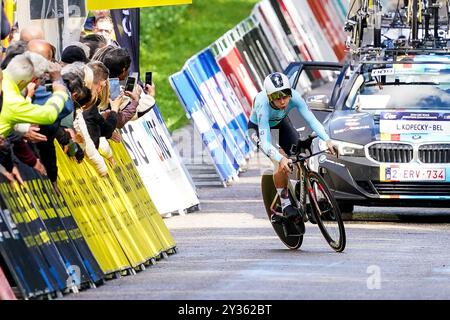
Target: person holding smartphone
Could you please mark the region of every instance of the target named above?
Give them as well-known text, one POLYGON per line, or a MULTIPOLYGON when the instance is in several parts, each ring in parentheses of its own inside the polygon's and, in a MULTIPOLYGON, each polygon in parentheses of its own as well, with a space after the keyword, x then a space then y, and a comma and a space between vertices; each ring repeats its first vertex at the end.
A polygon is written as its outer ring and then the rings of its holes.
POLYGON ((117 94, 117 82, 125 81, 125 85, 123 93, 124 99, 119 109, 117 125, 116 127, 120 129, 130 120, 137 118, 138 114, 141 114, 141 110, 148 111, 155 103, 154 99, 155 89, 150 85, 142 88, 137 81, 137 76, 128 76, 131 61, 131 57, 126 49, 122 48, 118 48, 111 46, 107 46, 98 50, 91 60, 100 61, 109 69, 109 84, 113 87, 111 99, 117 94))

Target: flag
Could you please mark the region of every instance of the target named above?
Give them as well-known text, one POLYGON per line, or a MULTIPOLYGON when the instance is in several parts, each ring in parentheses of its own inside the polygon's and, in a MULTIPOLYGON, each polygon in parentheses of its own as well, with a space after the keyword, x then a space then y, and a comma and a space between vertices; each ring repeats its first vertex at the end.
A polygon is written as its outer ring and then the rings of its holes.
POLYGON ((120 46, 127 49, 131 56, 131 63, 130 72, 139 72, 139 52, 140 44, 139 40, 140 34, 140 11, 139 7, 134 9, 124 9, 112 10, 110 11, 111 17, 113 21, 116 39, 120 46))

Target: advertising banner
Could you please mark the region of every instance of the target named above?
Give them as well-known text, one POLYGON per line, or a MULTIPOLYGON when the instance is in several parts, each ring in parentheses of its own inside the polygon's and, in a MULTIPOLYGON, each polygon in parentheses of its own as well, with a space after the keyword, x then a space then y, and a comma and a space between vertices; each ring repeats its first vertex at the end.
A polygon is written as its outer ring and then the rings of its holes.
POLYGON ((192 186, 181 165, 180 160, 170 140, 167 136, 160 118, 157 116, 156 105, 152 110, 136 121, 129 121, 121 131, 124 144, 136 167, 149 193, 151 198, 160 214, 165 214, 186 209, 199 204, 196 193, 192 186))
POLYGON ((323 61, 338 62, 337 57, 332 48, 330 44, 326 38, 307 2, 307 0, 284 0, 292 15, 298 17, 293 20, 296 22, 300 21, 303 23, 306 30, 306 35, 312 46, 316 48, 315 53, 314 59, 316 60, 323 61))
POLYGON ((253 99, 256 95, 258 91, 250 75, 245 66, 242 58, 234 43, 231 42, 228 37, 224 37, 215 42, 213 47, 216 52, 216 57, 217 61, 237 96, 247 117, 250 116, 253 99))
POLYGON ((345 36, 343 32, 331 23, 332 19, 327 12, 324 6, 326 3, 322 1, 312 0, 307 0, 309 5, 324 33, 327 39, 331 45, 339 61, 342 61, 345 57, 345 36))
POLYGON ((264 0, 255 6, 253 13, 256 20, 260 23, 261 27, 277 57, 283 69, 287 67, 290 62, 298 61, 299 60, 288 38, 281 25, 273 8, 268 0, 264 0))
POLYGON ((237 146, 244 156, 250 155, 250 142, 247 136, 247 119, 243 113, 238 101, 235 97, 234 93, 230 90, 226 80, 216 62, 211 51, 208 49, 200 53, 198 57, 202 65, 205 74, 208 78, 205 83, 215 102, 227 123, 228 128, 237 146))
POLYGON ((186 66, 191 75, 193 80, 205 102, 203 106, 205 112, 213 122, 213 127, 220 140, 222 147, 232 163, 234 168, 238 170, 240 166, 245 164, 245 157, 234 139, 227 122, 227 110, 224 110, 223 105, 217 102, 218 98, 208 87, 212 83, 207 81, 209 78, 206 73, 201 62, 198 54, 187 62, 186 66))
POLYGON ((195 126, 202 138, 203 143, 208 150, 213 164, 222 181, 225 182, 230 181, 237 176, 238 169, 233 166, 224 149, 219 141, 223 140, 223 136, 219 139, 220 131, 213 129, 213 124, 210 118, 205 114, 204 101, 200 92, 190 74, 187 70, 184 70, 171 76, 170 81, 173 88, 177 94, 180 101, 186 110, 187 116, 193 120, 195 126))

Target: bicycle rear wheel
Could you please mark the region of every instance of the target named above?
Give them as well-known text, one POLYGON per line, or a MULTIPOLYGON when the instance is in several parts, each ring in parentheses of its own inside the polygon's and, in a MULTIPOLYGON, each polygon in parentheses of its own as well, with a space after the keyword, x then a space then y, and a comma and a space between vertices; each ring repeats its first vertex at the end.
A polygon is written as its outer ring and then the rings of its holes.
MULTIPOLYGON (((273 179, 273 173, 267 170, 263 175, 261 179, 261 185, 263 200, 267 215, 270 219, 272 213, 271 209, 276 206, 280 206, 280 200, 275 187, 273 179)), ((302 244, 303 239, 303 235, 299 235, 297 229, 293 223, 286 219, 285 226, 288 236, 286 236, 282 225, 278 224, 271 223, 276 233, 282 242, 290 249, 295 250, 299 248, 302 244)))
POLYGON ((328 243, 336 252, 341 252, 344 250, 346 243, 346 238, 344 225, 339 207, 336 201, 332 195, 326 183, 322 177, 315 172, 308 172, 308 179, 311 187, 308 191, 308 195, 314 216, 321 232, 328 243))

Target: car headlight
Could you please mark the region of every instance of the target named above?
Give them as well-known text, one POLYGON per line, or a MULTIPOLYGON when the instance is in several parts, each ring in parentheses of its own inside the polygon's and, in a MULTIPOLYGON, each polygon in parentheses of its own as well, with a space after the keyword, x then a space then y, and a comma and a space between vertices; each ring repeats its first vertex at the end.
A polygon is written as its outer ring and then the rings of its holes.
POLYGON ((332 141, 338 148, 339 155, 346 156, 363 157, 365 156, 364 147, 364 146, 356 144, 340 141, 336 140, 332 140, 332 141))

